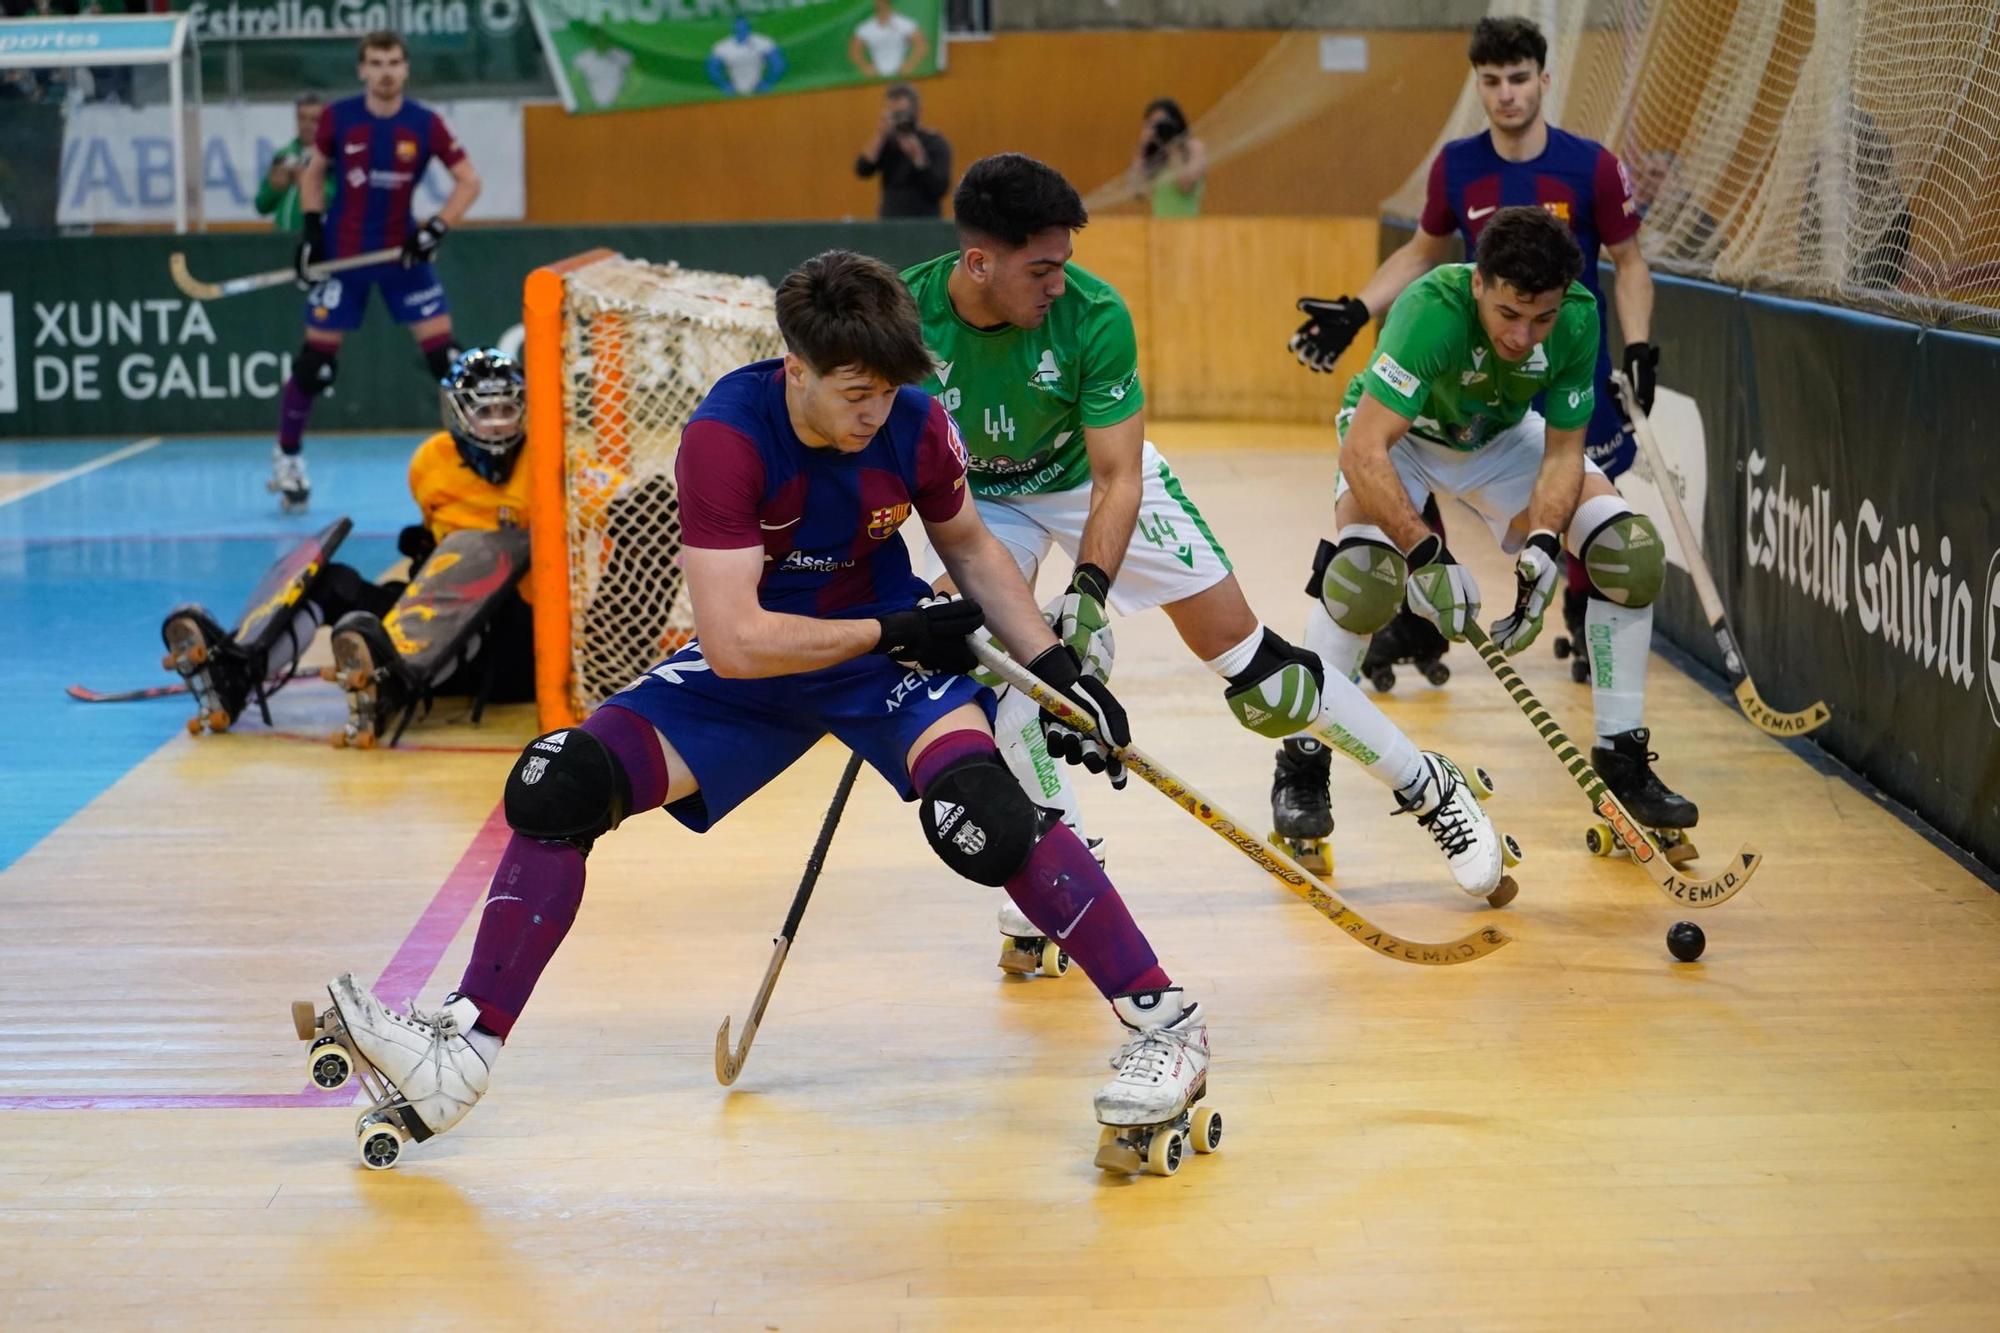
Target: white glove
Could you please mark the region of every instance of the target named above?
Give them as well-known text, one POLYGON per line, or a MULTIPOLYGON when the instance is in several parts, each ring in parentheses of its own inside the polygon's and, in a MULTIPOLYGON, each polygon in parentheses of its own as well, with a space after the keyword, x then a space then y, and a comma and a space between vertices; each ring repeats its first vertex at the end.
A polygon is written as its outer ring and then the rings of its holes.
POLYGON ((1544 614, 1555 588, 1561 566, 1560 548, 1556 534, 1547 530, 1537 530, 1530 535, 1516 563, 1517 599, 1513 613, 1493 623, 1489 636, 1505 652, 1513 654, 1529 647, 1541 631, 1544 614))

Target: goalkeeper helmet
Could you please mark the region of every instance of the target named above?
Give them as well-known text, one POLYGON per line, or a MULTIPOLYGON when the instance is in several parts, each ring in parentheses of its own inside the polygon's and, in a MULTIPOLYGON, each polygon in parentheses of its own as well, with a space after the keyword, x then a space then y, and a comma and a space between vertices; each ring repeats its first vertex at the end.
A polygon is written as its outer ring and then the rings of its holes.
POLYGON ((473 472, 493 485, 503 485, 509 480, 525 438, 524 377, 520 363, 497 349, 479 348, 464 352, 456 359, 441 382, 444 423, 463 461, 473 472))

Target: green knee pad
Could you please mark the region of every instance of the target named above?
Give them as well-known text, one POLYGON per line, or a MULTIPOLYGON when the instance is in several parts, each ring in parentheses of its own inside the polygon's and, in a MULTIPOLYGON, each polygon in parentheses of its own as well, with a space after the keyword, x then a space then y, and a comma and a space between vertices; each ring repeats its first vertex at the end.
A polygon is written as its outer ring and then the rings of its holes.
POLYGON ((1325 609, 1338 626, 1366 637, 1389 625, 1403 605, 1408 567, 1404 556, 1388 544, 1368 538, 1351 537, 1330 549, 1318 591, 1325 609))
POLYGON ((1598 595, 1615 604, 1636 610, 1654 602, 1664 582, 1665 548, 1655 525, 1644 515, 1628 511, 1604 523, 1586 539, 1581 551, 1587 574, 1598 595))
POLYGON ((1296 659, 1276 664, 1266 674, 1225 691, 1225 701, 1241 726, 1269 739, 1284 739, 1309 727, 1318 717, 1320 710, 1320 684, 1308 666, 1296 659))

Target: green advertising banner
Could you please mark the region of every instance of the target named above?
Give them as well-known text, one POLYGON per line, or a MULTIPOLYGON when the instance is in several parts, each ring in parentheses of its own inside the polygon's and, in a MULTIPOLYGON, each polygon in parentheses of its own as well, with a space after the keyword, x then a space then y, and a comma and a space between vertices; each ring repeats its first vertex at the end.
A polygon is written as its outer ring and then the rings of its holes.
POLYGON ((210 100, 236 95, 285 97, 307 87, 338 95, 357 90, 355 40, 373 29, 390 28, 403 35, 411 56, 411 93, 421 98, 544 94, 550 85, 523 0, 169 0, 169 8, 189 13, 203 61, 203 86, 210 100))
MULTIPOLYGON (((15 237, 0 245, 0 440, 275 431, 280 391, 302 337, 303 295, 289 286, 205 303, 190 300, 169 280, 169 254, 181 250, 196 277, 212 281, 289 265, 291 242, 277 235, 213 234, 204 236, 15 237)), ((459 342, 519 347, 520 293, 528 271, 600 245, 637 258, 778 280, 795 264, 829 247, 856 249, 900 268, 952 249, 956 239, 948 221, 726 224, 655 226, 465 228, 451 233, 437 259, 459 342)), ((420 429, 438 422, 438 392, 411 337, 391 321, 379 298, 370 298, 367 320, 343 345, 335 388, 314 408, 311 430, 420 429)))
POLYGON ((567 111, 588 113, 806 91, 886 79, 913 79, 937 74, 942 69, 941 0, 527 0, 567 111))

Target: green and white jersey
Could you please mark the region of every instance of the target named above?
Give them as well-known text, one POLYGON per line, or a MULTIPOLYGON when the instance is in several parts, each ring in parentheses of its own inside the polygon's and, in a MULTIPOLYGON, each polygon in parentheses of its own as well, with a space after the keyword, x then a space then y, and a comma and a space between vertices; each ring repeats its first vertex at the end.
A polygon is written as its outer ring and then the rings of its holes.
POLYGON ((1595 298, 1579 281, 1570 283, 1548 337, 1518 363, 1501 359, 1480 322, 1472 289, 1472 263, 1441 266, 1415 281, 1393 304, 1369 367, 1350 382, 1343 401, 1347 409, 1357 404, 1363 392, 1412 422, 1412 435, 1459 451, 1475 451, 1524 418, 1533 398, 1545 394, 1542 412, 1551 429, 1585 427, 1595 408, 1595 372, 1600 332, 1595 298))
POLYGON ((941 400, 957 422, 969 452, 968 476, 974 496, 1003 497, 1077 489, 1091 482, 1083 430, 1114 425, 1142 410, 1144 396, 1137 369, 1136 335, 1128 308, 1114 287, 1072 263, 1065 266, 1067 286, 1040 327, 1031 330, 1009 325, 989 332, 967 324, 954 309, 946 286, 959 254, 952 252, 909 268, 901 275, 913 293, 935 369, 921 387, 941 400))

